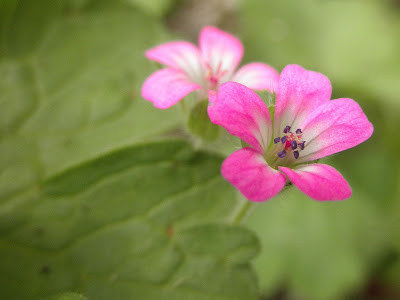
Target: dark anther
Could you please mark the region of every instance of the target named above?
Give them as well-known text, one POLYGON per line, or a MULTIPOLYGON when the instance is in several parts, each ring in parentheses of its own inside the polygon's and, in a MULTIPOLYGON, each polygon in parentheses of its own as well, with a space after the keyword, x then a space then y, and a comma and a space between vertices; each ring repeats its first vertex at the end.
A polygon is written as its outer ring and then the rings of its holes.
POLYGON ((275 144, 279 143, 281 138, 279 137, 278 137, 274 139, 274 144, 275 144))
POLYGON ((286 126, 284 130, 283 129, 283 133, 289 133, 291 128, 290 126, 286 126))
POLYGON ((302 134, 302 133, 301 129, 297 129, 296 132, 297 135, 302 134))
POLYGON ((293 154, 295 159, 298 159, 299 157, 299 152, 298 151, 294 151, 293 154))
POLYGON ((282 144, 284 144, 286 142, 287 138, 286 136, 282 137, 281 140, 282 144))
POLYGON ((298 145, 301 150, 304 150, 304 147, 305 141, 302 142, 298 144, 298 145))
POLYGON ((278 155, 281 159, 282 158, 286 156, 286 151, 284 150, 280 152, 279 151, 278 155))
POLYGON ((292 141, 291 143, 291 147, 293 150, 297 148, 297 142, 296 141, 292 141))

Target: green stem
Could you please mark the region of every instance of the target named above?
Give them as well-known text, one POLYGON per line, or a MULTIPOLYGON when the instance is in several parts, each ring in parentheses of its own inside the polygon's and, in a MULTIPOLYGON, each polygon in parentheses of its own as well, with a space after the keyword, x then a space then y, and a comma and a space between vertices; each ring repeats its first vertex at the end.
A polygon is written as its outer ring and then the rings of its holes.
POLYGON ((247 219, 250 215, 252 211, 257 205, 259 203, 252 202, 246 199, 245 200, 245 201, 235 217, 234 216, 232 224, 237 225, 242 224, 243 222, 247 220, 247 219))

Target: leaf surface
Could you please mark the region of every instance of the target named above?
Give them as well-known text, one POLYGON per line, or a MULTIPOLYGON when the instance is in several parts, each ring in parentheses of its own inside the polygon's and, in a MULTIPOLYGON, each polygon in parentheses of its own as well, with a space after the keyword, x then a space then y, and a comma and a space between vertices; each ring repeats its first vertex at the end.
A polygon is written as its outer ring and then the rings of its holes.
POLYGON ((234 191, 220 176, 221 157, 194 150, 185 142, 158 138, 176 127, 182 122, 176 109, 158 110, 140 97, 140 85, 154 69, 144 57, 145 50, 166 40, 169 36, 157 20, 141 14, 128 6, 118 3, 67 1, 36 1, 20 0, 1 5, 0 48, 0 274, 1 296, 7 299, 33 299, 47 297, 51 299, 80 299, 76 292, 92 299, 257 299, 257 281, 248 262, 258 251, 258 240, 247 229, 230 225, 238 206, 234 191))

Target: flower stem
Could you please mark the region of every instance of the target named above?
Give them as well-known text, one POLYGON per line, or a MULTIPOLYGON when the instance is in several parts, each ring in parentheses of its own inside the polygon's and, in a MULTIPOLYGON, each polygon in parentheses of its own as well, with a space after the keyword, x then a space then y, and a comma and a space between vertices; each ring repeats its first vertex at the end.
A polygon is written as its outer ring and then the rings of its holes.
POLYGON ((252 202, 246 199, 244 199, 244 202, 242 206, 236 215, 233 219, 232 223, 235 225, 237 225, 241 224, 247 220, 253 210, 257 205, 259 203, 252 202))

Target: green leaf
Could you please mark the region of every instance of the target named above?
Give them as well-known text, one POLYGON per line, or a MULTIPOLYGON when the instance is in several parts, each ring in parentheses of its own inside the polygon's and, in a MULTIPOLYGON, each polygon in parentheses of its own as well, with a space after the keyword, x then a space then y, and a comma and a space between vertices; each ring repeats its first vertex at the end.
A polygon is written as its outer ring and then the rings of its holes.
POLYGON ((49 25, 55 20, 62 7, 62 0, 48 1, 49 0, 28 1, 19 1, 11 0, 9 1, 5 1, 0 7, 1 14, 3 18, 0 24, 1 49, 0 54, 11 57, 15 57, 28 54, 34 51, 34 49, 40 45, 41 39, 47 30, 49 25))
MULTIPOLYGON (((0 61, 0 166, 3 171, 0 175, 1 194, 8 194, 68 167, 122 146, 169 130, 177 125, 181 119, 174 108, 166 111, 155 109, 151 104, 140 97, 140 88, 143 81, 151 72, 151 63, 144 59, 145 50, 163 40, 166 34, 154 20, 127 9, 123 11, 109 9, 103 10, 77 12, 72 15, 59 13, 58 18, 44 29, 35 33, 37 43, 34 46, 10 41, 5 46, 10 53, 24 53, 24 56, 12 57, 3 54, 0 61)), ((34 27, 37 17, 34 13, 30 15, 25 12, 24 1, 19 1, 13 21, 2 33, 6 36, 10 36, 13 29, 21 28, 18 39, 31 34, 30 26, 34 27), (22 28, 29 28, 25 33, 22 28)), ((41 27, 44 21, 42 19, 37 26, 41 27)))
POLYGON ((202 152, 195 152, 183 141, 159 141, 125 148, 89 161, 48 179, 40 186, 34 187, 2 203, 0 207, 0 244, 3 253, 0 257, 2 295, 8 299, 27 299, 33 296, 43 296, 59 291, 79 291, 93 299, 257 299, 257 289, 256 280, 248 262, 258 252, 258 242, 255 236, 245 229, 228 225, 236 209, 235 191, 221 178, 219 169, 222 159, 202 152))
POLYGON ((172 5, 173 1, 171 0, 122 0, 133 5, 137 6, 147 13, 157 16, 161 16, 166 14, 170 9, 172 5))
POLYGON ((190 132, 199 137, 207 141, 213 141, 217 139, 219 134, 219 126, 212 123, 208 115, 207 109, 208 107, 208 99, 199 102, 194 105, 190 112, 187 125, 190 132))
POLYGON ((248 230, 230 225, 238 206, 235 191, 220 176, 221 157, 195 151, 183 141, 159 141, 159 136, 176 128, 181 121, 176 109, 159 110, 140 97, 140 85, 154 70, 144 56, 145 50, 166 40, 168 36, 158 21, 124 5, 101 1, 73 8, 57 1, 35 1, 36 8, 27 0, 20 0, 0 12, 8 18, 0 21, 0 157, 0 275, 1 297, 8 299, 33 299, 73 292, 82 293, 90 299, 258 299, 257 281, 248 262, 258 250, 256 238, 248 230), (188 248, 187 241, 208 241, 208 236, 221 240, 220 247, 188 248))
POLYGON ((222 259, 239 264, 241 263, 245 263, 255 256, 259 246, 258 241, 253 235, 249 235, 249 232, 243 228, 235 228, 224 226, 217 227, 214 225, 191 228, 181 232, 178 242, 182 248, 189 252, 201 255, 217 254, 222 259), (198 237, 203 237, 203 239, 199 239, 198 237))
POLYGON ((80 294, 74 293, 61 293, 63 294, 59 294, 52 296, 41 299, 43 300, 87 300, 87 298, 80 294))

